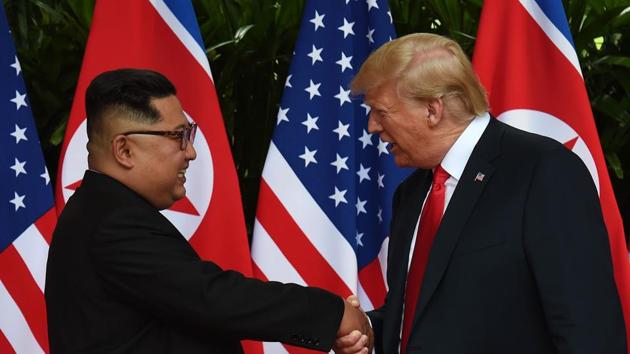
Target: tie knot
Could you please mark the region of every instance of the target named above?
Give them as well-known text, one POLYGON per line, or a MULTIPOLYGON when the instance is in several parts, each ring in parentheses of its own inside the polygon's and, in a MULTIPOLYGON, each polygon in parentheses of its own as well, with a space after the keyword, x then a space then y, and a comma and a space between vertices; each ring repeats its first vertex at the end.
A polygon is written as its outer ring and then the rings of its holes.
POLYGON ((441 166, 442 165, 438 165, 435 169, 433 176, 433 184, 436 185, 436 184, 442 186, 445 182, 450 176, 441 166))

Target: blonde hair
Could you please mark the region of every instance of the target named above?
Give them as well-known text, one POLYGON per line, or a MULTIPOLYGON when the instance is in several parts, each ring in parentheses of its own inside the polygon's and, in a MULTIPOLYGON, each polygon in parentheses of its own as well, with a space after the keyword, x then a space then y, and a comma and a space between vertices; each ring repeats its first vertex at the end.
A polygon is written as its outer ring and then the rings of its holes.
POLYGON ((442 98, 446 109, 456 116, 460 117, 464 116, 468 117, 482 114, 488 110, 487 94, 474 71, 470 62, 461 48, 455 41, 438 35, 425 33, 417 33, 408 35, 386 43, 368 57, 351 84, 351 89, 354 94, 365 94, 387 82, 395 80, 399 96, 423 101, 442 98))

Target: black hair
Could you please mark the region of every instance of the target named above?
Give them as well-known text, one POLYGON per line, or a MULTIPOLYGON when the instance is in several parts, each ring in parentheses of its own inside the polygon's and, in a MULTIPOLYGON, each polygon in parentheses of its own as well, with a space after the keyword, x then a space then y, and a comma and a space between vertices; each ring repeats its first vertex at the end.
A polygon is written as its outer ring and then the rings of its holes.
POLYGON ((93 136, 94 130, 99 126, 105 116, 113 110, 118 111, 123 118, 150 124, 160 120, 160 114, 151 103, 151 99, 168 97, 177 93, 173 84, 163 75, 155 71, 143 69, 134 69, 126 68, 101 73, 93 79, 86 91, 85 98, 85 106, 87 118, 87 130, 89 139, 93 136))

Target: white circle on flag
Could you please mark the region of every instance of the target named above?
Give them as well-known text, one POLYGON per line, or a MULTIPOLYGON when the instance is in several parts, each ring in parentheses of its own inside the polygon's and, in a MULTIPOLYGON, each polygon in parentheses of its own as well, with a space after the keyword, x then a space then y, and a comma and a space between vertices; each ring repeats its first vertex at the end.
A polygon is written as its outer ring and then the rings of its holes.
POLYGON ((595 162, 591 153, 583 139, 577 133, 573 128, 562 120, 550 114, 540 111, 524 109, 516 109, 505 112, 496 117, 501 121, 522 130, 549 137, 563 144, 571 141, 576 138, 575 143, 571 150, 581 158, 589 171, 599 194, 600 187, 599 184, 599 179, 595 162))
MULTIPOLYGON (((202 130, 198 128, 194 144, 197 155, 196 160, 190 162, 186 175, 186 181, 185 185, 187 193, 185 198, 169 209, 161 211, 177 228, 182 233, 186 239, 190 239, 198 228, 208 209, 213 190, 214 176, 211 151, 202 130)), ((87 158, 88 154, 86 146, 88 141, 87 136, 87 122, 85 118, 74 133, 69 142, 63 162, 61 176, 62 194, 66 203, 82 180, 84 173, 88 168, 87 158)), ((184 112, 189 121, 194 121, 189 115, 184 112)))

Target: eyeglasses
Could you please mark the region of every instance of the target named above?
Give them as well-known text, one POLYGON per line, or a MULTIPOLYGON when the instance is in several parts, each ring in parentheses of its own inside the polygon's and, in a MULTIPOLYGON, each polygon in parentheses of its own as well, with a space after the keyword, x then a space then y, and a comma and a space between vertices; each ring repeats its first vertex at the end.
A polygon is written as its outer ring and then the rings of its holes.
POLYGON ((176 139, 181 139, 180 150, 186 150, 188 143, 194 143, 197 128, 197 124, 193 123, 190 126, 182 130, 166 131, 130 131, 121 134, 125 136, 134 134, 151 135, 164 136, 176 139))

